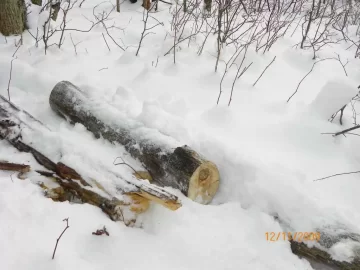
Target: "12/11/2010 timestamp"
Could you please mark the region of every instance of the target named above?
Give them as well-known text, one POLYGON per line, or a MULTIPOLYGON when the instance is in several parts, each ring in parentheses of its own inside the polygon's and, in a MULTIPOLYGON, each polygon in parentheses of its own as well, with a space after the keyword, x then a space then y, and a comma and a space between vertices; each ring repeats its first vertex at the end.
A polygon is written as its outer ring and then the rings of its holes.
POLYGON ((266 232, 265 234, 266 240, 271 242, 282 241, 289 241, 291 240, 299 242, 308 241, 319 241, 320 239, 320 233, 318 232, 266 232))

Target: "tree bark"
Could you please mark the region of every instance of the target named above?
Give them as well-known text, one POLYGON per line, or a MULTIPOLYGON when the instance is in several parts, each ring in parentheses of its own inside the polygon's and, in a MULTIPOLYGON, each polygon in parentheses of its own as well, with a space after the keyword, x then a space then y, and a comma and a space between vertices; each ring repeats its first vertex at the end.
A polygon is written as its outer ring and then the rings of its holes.
POLYGON ((211 13, 212 1, 213 0, 204 0, 204 10, 209 13, 211 13))
MULTIPOLYGON (((298 236, 296 239, 289 239, 291 237, 287 237, 287 240, 289 240, 292 252, 301 258, 307 259, 313 267, 315 269, 349 270, 356 270, 360 269, 360 254, 357 246, 360 244, 360 235, 351 231, 350 229, 344 226, 338 225, 340 227, 335 227, 325 224, 321 228, 314 229, 314 236, 310 238, 310 232, 308 236, 304 233, 297 232, 298 236), (333 246, 345 240, 354 242, 352 249, 354 256, 353 260, 351 262, 343 261, 334 260, 328 250, 333 247, 333 246)), ((296 231, 290 226, 288 222, 283 221, 280 217, 276 216, 274 218, 279 222, 284 232, 292 232, 296 231)), ((292 237, 297 237, 292 233, 291 233, 292 237)))
MULTIPOLYGON (((335 267, 335 269, 344 270, 360 270, 360 258, 356 257, 352 262, 341 261, 337 261, 331 258, 331 255, 325 251, 320 249, 316 246, 312 247, 307 246, 306 244, 302 242, 290 241, 291 247, 292 252, 302 258, 308 259, 311 264, 320 264, 324 266, 335 267)), ((346 239, 347 237, 342 238, 346 239)), ((323 235, 320 236, 323 237, 323 235)))
POLYGON ((118 112, 110 111, 106 104, 92 100, 88 97, 77 87, 71 83, 66 81, 62 81, 57 84, 52 91, 50 97, 50 105, 53 110, 73 124, 78 123, 82 124, 98 138, 102 137, 114 143, 121 143, 129 153, 140 161, 149 172, 153 179, 153 183, 163 187, 168 186, 178 189, 185 195, 191 199, 200 203, 205 204, 209 203, 212 199, 217 191, 219 184, 219 173, 215 164, 207 160, 203 157, 187 146, 177 146, 175 140, 156 131, 145 127, 141 123, 130 120, 117 114, 118 112), (108 121, 109 117, 114 119, 114 121, 108 121))
POLYGON ((151 4, 151 0, 143 0, 143 6, 146 10, 150 10, 151 4))
POLYGON ((61 0, 58 0, 52 4, 51 7, 52 16, 51 17, 52 20, 55 21, 57 20, 58 14, 60 10, 61 4, 61 0))
POLYGON ((15 35, 19 35, 25 30, 26 26, 26 8, 24 0, 0 0, 0 33, 6 36, 15 35))
POLYGON ((42 6, 42 0, 31 0, 31 2, 35 5, 42 6))
POLYGON ((15 171, 22 173, 25 173, 30 171, 30 167, 29 165, 21 164, 12 163, 6 162, 0 162, 0 170, 15 171))

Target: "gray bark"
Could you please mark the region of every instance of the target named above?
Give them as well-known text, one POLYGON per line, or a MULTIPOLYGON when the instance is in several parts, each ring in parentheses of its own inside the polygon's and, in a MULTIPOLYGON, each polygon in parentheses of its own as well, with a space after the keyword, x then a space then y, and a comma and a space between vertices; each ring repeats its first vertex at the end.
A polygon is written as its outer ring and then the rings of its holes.
POLYGON ((0 33, 6 36, 22 34, 21 33, 25 30, 26 26, 26 8, 24 0, 0 0, 0 33))

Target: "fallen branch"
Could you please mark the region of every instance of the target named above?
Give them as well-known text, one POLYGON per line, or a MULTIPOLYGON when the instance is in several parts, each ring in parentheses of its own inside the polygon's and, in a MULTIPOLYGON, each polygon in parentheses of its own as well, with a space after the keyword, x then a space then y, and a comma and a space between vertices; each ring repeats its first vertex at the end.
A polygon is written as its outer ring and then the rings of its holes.
POLYGON ((104 225, 103 229, 97 229, 96 232, 92 232, 92 235, 97 235, 97 236, 105 234, 108 236, 109 236, 109 234, 105 226, 104 225))
POLYGON ((25 173, 30 171, 30 166, 28 165, 12 163, 4 162, 0 162, 0 170, 15 171, 22 173, 25 173))
POLYGON ((69 227, 68 220, 70 219, 68 218, 67 218, 62 221, 66 221, 66 226, 62 233, 60 234, 59 238, 57 238, 56 244, 53 252, 52 259, 54 259, 57 248, 59 241, 65 232, 69 227))
POLYGON ((350 131, 352 131, 360 128, 360 125, 356 125, 356 126, 343 130, 339 132, 334 133, 333 137, 334 135, 334 137, 337 136, 345 134, 349 132, 350 131))

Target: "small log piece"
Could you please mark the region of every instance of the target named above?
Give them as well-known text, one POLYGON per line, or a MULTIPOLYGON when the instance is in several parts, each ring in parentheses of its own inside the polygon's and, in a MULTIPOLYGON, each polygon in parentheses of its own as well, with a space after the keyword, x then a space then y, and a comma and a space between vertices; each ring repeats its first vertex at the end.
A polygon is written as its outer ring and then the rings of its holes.
POLYGON ((28 165, 20 164, 5 162, 0 162, 0 170, 16 171, 21 173, 25 173, 30 171, 30 166, 28 165))

